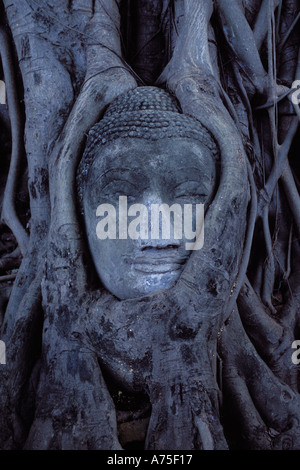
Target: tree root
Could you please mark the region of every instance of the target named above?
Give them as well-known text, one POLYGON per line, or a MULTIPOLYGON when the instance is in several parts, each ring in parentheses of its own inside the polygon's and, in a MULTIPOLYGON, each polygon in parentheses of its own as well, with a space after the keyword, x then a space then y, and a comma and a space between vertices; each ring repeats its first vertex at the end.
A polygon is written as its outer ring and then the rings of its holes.
POLYGON ((234 401, 230 398, 233 410, 237 414, 242 434, 246 439, 246 446, 255 449, 298 449, 300 444, 300 436, 298 424, 300 407, 300 395, 277 379, 258 355, 248 338, 242 326, 238 314, 232 316, 229 323, 222 332, 220 343, 220 352, 223 362, 223 379, 225 396, 235 397, 234 401), (253 428, 255 424, 255 433, 253 428))
MULTIPOLYGON (((201 252, 191 256, 178 283, 168 292, 133 301, 118 301, 105 291, 91 292, 83 257, 85 249, 77 215, 74 183, 77 165, 89 130, 101 117, 107 105, 120 94, 136 87, 138 77, 123 59, 120 38, 120 0, 93 2, 94 10, 84 33, 67 26, 85 40, 87 70, 79 95, 73 92, 73 79, 65 67, 48 51, 56 67, 54 77, 61 80, 57 86, 64 102, 49 112, 41 125, 37 122, 47 105, 41 100, 38 117, 34 116, 34 92, 29 91, 26 97, 28 139, 33 128, 47 135, 27 142, 31 191, 32 229, 29 246, 17 226, 13 229, 24 257, 15 282, 2 327, 1 336, 7 343, 8 367, 1 372, 1 443, 3 448, 24 447, 31 449, 119 449, 115 408, 101 372, 108 371, 125 386, 148 393, 153 408, 145 444, 148 449, 183 448, 228 448, 220 418, 219 399, 220 393, 216 376, 217 349, 223 365, 221 381, 225 405, 234 410, 245 447, 264 449, 300 448, 299 418, 300 408, 296 369, 292 363, 290 348, 299 318, 299 289, 295 287, 298 255, 289 233, 289 250, 285 281, 289 284, 291 295, 280 315, 272 317, 247 279, 243 287, 251 248, 256 217, 263 218, 267 252, 271 261, 265 270, 264 300, 271 308, 275 274, 271 231, 269 225, 270 203, 280 177, 290 206, 295 228, 300 228, 298 209, 299 196, 288 161, 288 155, 297 127, 293 120, 282 145, 278 146, 276 112, 279 88, 276 81, 274 18, 264 24, 269 1, 261 1, 261 9, 253 32, 237 1, 216 1, 217 7, 237 36, 226 38, 239 59, 241 68, 255 85, 257 92, 273 99, 272 108, 267 104, 273 146, 274 164, 257 210, 256 186, 237 125, 238 115, 227 94, 223 94, 219 78, 211 64, 208 33, 213 6, 212 0, 183 0, 185 18, 176 42, 173 56, 159 79, 180 101, 183 112, 201 121, 218 141, 221 156, 220 187, 207 215, 208 242, 201 252), (31 373, 42 349, 43 354, 34 421, 26 415, 22 401, 31 373), (269 77, 266 76, 258 50, 267 33, 268 28, 269 77), (50 172, 51 221, 48 189, 44 185, 36 192, 42 170, 47 173, 49 163, 50 172), (251 203, 246 223, 250 181, 251 203), (48 118, 55 128, 47 134, 48 118), (234 306, 238 293, 240 316, 234 306), (67 120, 60 116, 69 112, 67 120)), ((20 151, 14 150, 6 199, 13 203, 20 151)), ((20 149, 21 133, 16 96, 12 96, 10 111, 13 126, 17 131, 13 138, 14 148, 20 149)), ((254 136, 256 124, 252 118, 251 102, 241 78, 236 70, 236 77, 254 136)), ((17 39, 26 90, 30 88, 32 78, 31 61, 22 56, 23 44, 17 39)), ((56 86, 52 81, 49 95, 55 98, 56 86)), ((43 59, 39 64, 47 77, 47 65, 43 59)), ((260 291, 262 274, 256 284, 256 292, 260 291)), ((17 215, 8 209, 9 218, 17 215)), ((288 39, 293 26, 285 33, 288 39)), ((16 27, 15 37, 21 36, 16 27)))
POLYGON ((13 269, 19 268, 20 265, 22 260, 21 252, 18 246, 12 253, 9 253, 4 256, 0 259, 0 272, 4 272, 13 269))
POLYGON ((0 276, 0 283, 3 282, 11 281, 15 280, 15 279, 17 275, 18 274, 9 274, 11 275, 0 276))
POLYGON ((0 27, 0 51, 7 90, 7 97, 12 133, 12 151, 10 167, 5 189, 2 210, 2 218, 10 228, 14 234, 17 240, 23 255, 26 253, 29 237, 20 221, 15 208, 15 198, 18 174, 23 153, 23 128, 19 104, 17 94, 17 89, 15 81, 15 76, 13 68, 13 60, 11 55, 9 42, 7 36, 2 27, 0 27))

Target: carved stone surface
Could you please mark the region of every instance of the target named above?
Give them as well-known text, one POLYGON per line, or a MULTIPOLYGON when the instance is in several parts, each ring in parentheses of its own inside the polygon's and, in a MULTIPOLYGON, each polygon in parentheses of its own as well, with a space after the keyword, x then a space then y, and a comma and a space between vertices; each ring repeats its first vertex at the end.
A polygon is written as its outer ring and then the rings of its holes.
MULTIPOLYGON (((299 1, 226 0, 0 0, 0 78, 6 85, 7 108, 0 110, 0 141, 3 152, 0 181, 0 343, 5 356, 0 365, 0 449, 152 449, 156 450, 231 449, 300 449, 299 351, 297 347, 300 328, 299 235, 300 231, 297 132, 299 121, 297 91, 291 91, 299 81, 299 1), (186 214, 178 211, 168 235, 150 238, 149 207, 163 203, 170 209, 175 203, 205 207, 205 238, 203 248, 195 250, 186 231, 181 239, 176 231, 186 214), (109 214, 115 215, 116 233, 131 236, 107 238, 109 214), (129 215, 117 210, 126 200, 129 215)), ((190 220, 197 226, 197 211, 190 220)))

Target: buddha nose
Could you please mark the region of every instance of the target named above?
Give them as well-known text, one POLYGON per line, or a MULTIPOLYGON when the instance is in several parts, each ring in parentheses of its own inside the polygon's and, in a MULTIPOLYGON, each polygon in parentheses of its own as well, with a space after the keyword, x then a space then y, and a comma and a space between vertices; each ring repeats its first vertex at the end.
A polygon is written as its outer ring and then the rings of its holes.
POLYGON ((140 239, 141 251, 153 249, 159 250, 166 249, 177 249, 180 247, 182 238, 182 214, 180 206, 176 208, 180 211, 176 215, 176 211, 170 210, 170 206, 162 200, 160 196, 156 194, 151 194, 145 199, 144 203, 147 209, 149 215, 148 220, 148 239, 140 239))

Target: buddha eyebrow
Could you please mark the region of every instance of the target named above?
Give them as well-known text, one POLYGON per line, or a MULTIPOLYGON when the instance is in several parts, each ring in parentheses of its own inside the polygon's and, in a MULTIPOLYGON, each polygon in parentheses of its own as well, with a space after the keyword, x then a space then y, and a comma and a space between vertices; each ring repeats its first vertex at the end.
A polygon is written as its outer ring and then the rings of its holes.
POLYGON ((99 178, 101 181, 103 185, 101 188, 102 190, 110 184, 112 184, 115 182, 121 182, 129 184, 134 187, 137 191, 141 189, 136 185, 134 181, 132 181, 128 180, 124 174, 124 173, 128 172, 135 176, 136 178, 136 173, 137 169, 127 168, 111 168, 102 173, 99 178), (110 175, 116 172, 116 176, 110 175))
POLYGON ((114 183, 115 182, 124 182, 129 184, 135 188, 136 190, 140 190, 139 189, 136 185, 136 184, 128 180, 124 179, 120 177, 118 177, 114 179, 106 182, 101 188, 102 190, 106 188, 109 185, 114 183))
MULTIPOLYGON (((186 166, 179 168, 178 171, 187 170, 191 170, 200 171, 199 167, 189 166, 186 166)), ((204 168, 204 165, 203 166, 204 168)))
POLYGON ((204 183, 204 181, 189 180, 185 180, 183 181, 182 181, 176 184, 175 189, 176 189, 180 186, 184 185, 185 184, 189 184, 194 183, 198 185, 200 185, 204 183))
POLYGON ((135 173, 137 170, 138 169, 126 168, 112 168, 107 170, 99 176, 101 177, 100 178, 104 177, 102 176, 107 176, 108 172, 109 173, 117 172, 118 174, 118 175, 123 172, 128 171, 135 174, 135 173))
POLYGON ((189 180, 188 177, 190 175, 191 171, 192 173, 195 178, 195 172, 197 176, 196 176, 197 178, 199 174, 199 180, 203 181, 203 177, 207 176, 204 172, 204 167, 202 170, 198 168, 194 167, 182 167, 184 168, 177 169, 174 171, 174 175, 178 175, 181 180, 183 180, 178 184, 181 184, 187 181, 196 181, 193 179, 194 180, 189 180), (187 178, 185 181, 184 178, 187 178))

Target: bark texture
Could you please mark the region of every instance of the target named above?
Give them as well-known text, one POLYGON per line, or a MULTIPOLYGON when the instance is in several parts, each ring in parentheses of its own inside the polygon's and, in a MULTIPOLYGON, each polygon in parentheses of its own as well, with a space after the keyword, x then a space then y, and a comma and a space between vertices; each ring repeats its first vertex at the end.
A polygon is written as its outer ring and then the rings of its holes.
POLYGON ((290 100, 292 83, 300 77, 298 20, 299 0, 149 0, 2 0, 0 33, 1 73, 7 87, 7 106, 1 105, 1 140, 3 144, 3 175, 0 259, 0 339, 6 343, 6 365, 0 365, 0 449, 119 449, 131 447, 162 450, 223 449, 300 449, 299 418, 300 414, 299 369, 292 361, 292 344, 299 334, 300 290, 300 221, 299 164, 297 157, 299 106, 290 100), (205 219, 206 231, 204 248, 191 256, 174 288, 141 299, 118 301, 100 285, 90 259, 78 211, 75 177, 88 132, 116 97, 142 84, 163 87, 176 97, 184 113, 199 120, 214 136, 221 153, 219 186, 205 219))

